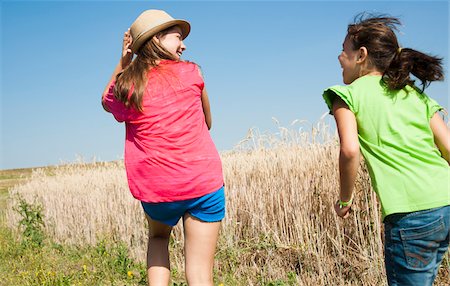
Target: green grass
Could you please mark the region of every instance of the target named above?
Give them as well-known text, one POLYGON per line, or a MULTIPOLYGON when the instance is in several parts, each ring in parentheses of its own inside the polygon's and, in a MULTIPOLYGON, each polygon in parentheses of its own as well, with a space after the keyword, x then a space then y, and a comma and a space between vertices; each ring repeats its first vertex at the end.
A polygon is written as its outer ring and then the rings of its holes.
MULTIPOLYGON (((15 185, 25 182, 31 175, 32 169, 18 169, 14 170, 0 170, 0 278, 0 285, 113 285, 146 285, 146 270, 144 265, 135 262, 129 258, 127 249, 121 242, 102 241, 95 246, 84 246, 80 247, 57 244, 45 238, 42 242, 37 244, 27 243, 26 236, 15 230, 9 229, 5 224, 5 209, 8 198, 8 190, 15 185)), ((28 221, 24 223, 37 230, 39 226, 28 221)), ((28 210, 38 212, 33 206, 25 205, 28 210)))
POLYGON ((95 246, 82 247, 66 246, 46 241, 39 247, 24 245, 12 231, 2 226, 0 233, 0 274, 3 278, 0 285, 146 285, 145 276, 145 267, 132 261, 128 256, 128 252, 122 244, 102 242, 95 246))

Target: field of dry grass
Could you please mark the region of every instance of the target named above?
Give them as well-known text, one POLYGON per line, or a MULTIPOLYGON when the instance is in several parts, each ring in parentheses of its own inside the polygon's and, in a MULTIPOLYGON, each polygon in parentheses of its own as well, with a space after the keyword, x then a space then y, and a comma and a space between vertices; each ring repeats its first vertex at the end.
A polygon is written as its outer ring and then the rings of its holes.
MULTIPOLYGON (((332 206, 337 197, 338 187, 338 143, 325 128, 318 126, 308 133, 280 128, 276 136, 259 134, 255 131, 233 151, 221 154, 226 185, 227 215, 223 222, 216 258, 215 277, 226 285, 286 285, 284 284, 267 284, 272 281, 288 281, 290 285, 386 285, 383 263, 382 229, 379 210, 375 195, 370 189, 370 182, 367 171, 362 162, 356 185, 356 202, 353 213, 348 219, 342 220, 335 215, 332 206)), ((79 163, 55 168, 50 176, 42 170, 34 170, 27 182, 10 190, 6 213, 9 226, 15 228, 19 219, 17 213, 12 210, 19 196, 29 202, 42 205, 45 222, 45 232, 57 243, 81 245, 94 245, 104 238, 124 241, 128 246, 133 257, 140 261, 144 261, 147 230, 140 204, 132 198, 128 190, 123 162, 90 164, 79 163)), ((171 262, 176 269, 183 270, 183 239, 180 226, 176 226, 171 243, 172 251, 171 262)), ((440 272, 436 285, 450 285, 450 262, 446 258, 440 272)))

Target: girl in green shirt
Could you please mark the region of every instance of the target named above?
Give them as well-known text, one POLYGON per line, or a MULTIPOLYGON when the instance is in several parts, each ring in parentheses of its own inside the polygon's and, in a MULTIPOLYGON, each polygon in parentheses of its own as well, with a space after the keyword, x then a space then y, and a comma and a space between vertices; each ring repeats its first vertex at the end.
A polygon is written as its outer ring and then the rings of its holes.
POLYGON ((347 86, 334 86, 325 90, 323 96, 336 121, 340 142, 339 168, 340 174, 340 193, 334 209, 339 217, 347 217, 352 206, 353 190, 361 152, 367 164, 373 187, 380 201, 385 228, 385 264, 389 285, 432 285, 443 257, 449 246, 450 232, 450 132, 438 111, 444 109, 423 92, 430 82, 443 79, 443 71, 440 59, 409 48, 401 48, 394 31, 401 22, 395 17, 366 17, 362 14, 354 24, 349 25, 341 53, 338 58, 342 68, 343 81, 347 86), (410 73, 421 81, 422 90, 415 86, 410 73))

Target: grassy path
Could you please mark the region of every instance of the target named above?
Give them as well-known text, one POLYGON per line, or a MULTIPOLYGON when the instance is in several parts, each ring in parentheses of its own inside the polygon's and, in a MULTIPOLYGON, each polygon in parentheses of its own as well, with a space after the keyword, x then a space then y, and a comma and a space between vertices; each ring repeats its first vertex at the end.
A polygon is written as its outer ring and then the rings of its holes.
MULTIPOLYGON (((103 241, 95 246, 87 246, 79 247, 56 244, 46 239, 41 247, 31 246, 23 243, 20 236, 6 226, 5 213, 8 197, 8 190, 18 184, 25 183, 32 173, 32 169, 16 169, 14 170, 0 170, 0 278, 0 286, 15 285, 116 285, 146 285, 145 276, 145 267, 132 261, 128 256, 128 250, 122 244, 103 241)), ((47 167, 46 170, 52 171, 47 167)))

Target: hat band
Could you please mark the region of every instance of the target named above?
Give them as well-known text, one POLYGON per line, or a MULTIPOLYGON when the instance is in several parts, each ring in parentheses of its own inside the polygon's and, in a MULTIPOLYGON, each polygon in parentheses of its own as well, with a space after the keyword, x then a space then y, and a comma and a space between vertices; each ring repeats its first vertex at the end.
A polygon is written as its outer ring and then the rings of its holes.
POLYGON ((149 28, 146 29, 139 34, 134 41, 136 41, 143 35, 149 31, 153 29, 157 28, 157 27, 170 22, 174 20, 168 20, 166 19, 164 20, 155 21, 151 24, 153 25, 148 25, 149 28))

